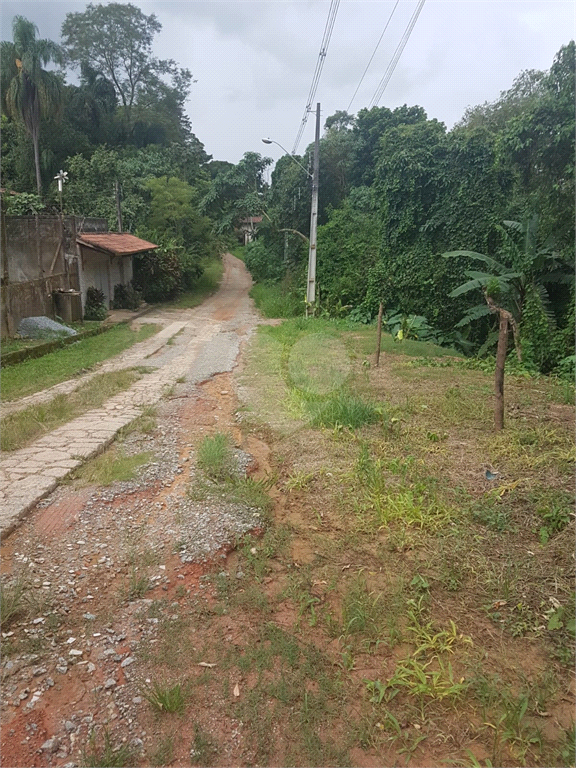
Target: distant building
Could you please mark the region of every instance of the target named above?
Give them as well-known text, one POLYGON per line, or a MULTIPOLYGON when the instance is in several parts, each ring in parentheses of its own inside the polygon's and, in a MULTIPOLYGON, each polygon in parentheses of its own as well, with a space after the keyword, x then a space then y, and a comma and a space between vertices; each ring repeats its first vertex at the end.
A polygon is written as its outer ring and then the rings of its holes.
POLYGON ((239 239, 244 245, 254 240, 259 224, 261 224, 263 217, 261 216, 252 216, 241 220, 240 224, 237 231, 239 239))

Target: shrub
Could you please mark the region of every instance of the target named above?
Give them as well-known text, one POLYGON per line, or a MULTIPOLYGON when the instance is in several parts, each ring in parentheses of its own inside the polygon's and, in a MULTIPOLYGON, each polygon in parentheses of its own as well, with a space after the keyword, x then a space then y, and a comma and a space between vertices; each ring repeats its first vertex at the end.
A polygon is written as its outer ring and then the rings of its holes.
POLYGON ((142 301, 142 296, 141 292, 136 290, 131 284, 126 285, 118 284, 114 288, 114 298, 112 304, 113 309, 120 309, 137 310, 142 301))
POLYGON ((86 301, 84 315, 84 320, 100 321, 105 319, 108 311, 105 304, 105 296, 102 291, 94 287, 88 287, 86 294, 86 301))
MULTIPOLYGON (((141 290, 144 300, 150 303, 155 303, 173 299, 180 293, 182 284, 182 246, 174 239, 165 239, 157 249, 135 257, 134 262, 134 283, 138 290, 141 290)), ((156 237, 157 242, 161 239, 156 237)))

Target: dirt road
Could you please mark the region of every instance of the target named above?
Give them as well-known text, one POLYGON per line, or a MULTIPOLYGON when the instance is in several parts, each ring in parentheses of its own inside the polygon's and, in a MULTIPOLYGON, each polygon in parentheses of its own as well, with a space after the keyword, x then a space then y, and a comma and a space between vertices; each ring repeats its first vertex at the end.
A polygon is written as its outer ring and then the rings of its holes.
MULTIPOLYGON (((266 466, 266 445, 252 436, 244 446, 235 418, 234 371, 242 346, 258 320, 248 293, 252 280, 241 262, 227 253, 222 285, 217 293, 197 309, 152 312, 138 322, 160 323, 179 332, 158 349, 147 342, 109 362, 107 368, 143 365, 156 369, 111 405, 82 417, 81 427, 73 422, 45 439, 44 453, 57 444, 61 452, 71 445, 66 432, 89 441, 92 455, 103 447, 94 441, 95 433, 102 444, 112 439, 101 427, 111 413, 115 416, 114 433, 122 426, 121 443, 106 455, 111 465, 130 458, 141 465, 135 479, 104 486, 77 481, 59 487, 33 508, 2 544, 2 579, 9 588, 26 587, 15 618, 3 631, 2 764, 8 766, 80 765, 85 761, 91 735, 101 742, 104 734, 131 751, 131 759, 148 766, 155 733, 154 716, 141 688, 163 672, 146 663, 142 649, 158 643, 159 618, 154 606, 170 606, 170 618, 176 629, 181 611, 203 592, 202 577, 217 559, 223 559, 238 536, 259 526, 259 512, 240 503, 192 498, 196 446, 203 437, 217 431, 232 434, 237 442, 235 453, 238 466, 253 471, 266 466), (155 423, 146 408, 152 404, 156 408, 155 423), (144 413, 134 429, 126 425, 144 413)), ((240 759, 234 737, 221 754, 232 763, 240 759)), ((47 455, 39 473, 32 462, 24 479, 46 478, 47 455)), ((13 466, 12 486, 22 475, 23 461, 21 456, 13 466)))
POLYGON ((224 257, 225 270, 220 290, 200 307, 188 310, 150 312, 142 321, 163 325, 163 330, 159 334, 110 360, 86 377, 63 383, 10 405, 11 410, 49 400, 57 394, 68 393, 95 373, 143 365, 150 372, 127 390, 112 398, 101 407, 89 412, 27 446, 0 459, 0 499, 3 503, 0 513, 0 532, 4 536, 15 528, 24 516, 71 471, 99 452, 114 439, 115 435, 156 402, 180 380, 194 385, 218 373, 232 370, 238 356, 241 342, 246 338, 257 321, 248 293, 252 280, 241 262, 228 253, 224 257))

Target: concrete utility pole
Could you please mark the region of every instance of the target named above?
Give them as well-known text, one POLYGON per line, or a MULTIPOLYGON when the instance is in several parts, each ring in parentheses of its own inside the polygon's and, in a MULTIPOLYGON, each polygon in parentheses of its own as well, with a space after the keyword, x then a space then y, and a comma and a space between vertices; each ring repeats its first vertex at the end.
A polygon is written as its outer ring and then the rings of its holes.
POLYGON ((320 103, 317 103, 316 110, 316 124, 313 168, 311 218, 310 223, 309 258, 306 301, 307 301, 306 313, 307 317, 310 309, 314 312, 313 307, 316 297, 316 263, 317 247, 316 249, 317 235, 318 203, 319 175, 319 156, 320 134, 320 103))

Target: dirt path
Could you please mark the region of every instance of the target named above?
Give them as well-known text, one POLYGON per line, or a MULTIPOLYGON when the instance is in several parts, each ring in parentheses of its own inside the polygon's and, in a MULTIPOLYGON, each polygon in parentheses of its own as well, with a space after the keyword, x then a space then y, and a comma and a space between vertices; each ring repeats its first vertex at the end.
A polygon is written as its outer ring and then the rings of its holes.
MULTIPOLYGON (((141 690, 145 680, 155 679, 154 670, 142 663, 141 646, 158 643, 158 618, 149 611, 156 603, 170 604, 174 622, 197 594, 202 595, 202 577, 216 558, 224 560, 236 537, 260 525, 256 511, 226 500, 217 504, 191 500, 186 487, 194 478, 194 448, 205 435, 215 431, 229 432, 238 441, 236 455, 239 465, 255 471, 266 463, 266 445, 254 437, 243 446, 235 415, 237 406, 233 370, 239 361, 240 348, 259 319, 247 294, 252 282, 242 263, 227 253, 221 288, 198 309, 150 313, 140 321, 182 326, 172 344, 158 347, 146 363, 170 375, 163 378, 173 386, 169 395, 157 400, 156 428, 151 432, 134 431, 123 437, 122 453, 147 457, 136 479, 107 486, 61 485, 30 511, 21 525, 2 542, 3 583, 24 583, 28 591, 19 617, 3 635, 2 764, 6 766, 82 765, 93 733, 101 740, 104 730, 129 748, 140 765, 148 765, 155 732, 154 718, 141 690)), ((135 352, 127 352, 109 364, 120 367, 134 366, 135 352)), ((240 758, 232 741, 225 756, 230 765, 240 758)), ((93 434, 93 426, 85 425, 86 434, 93 434)))

